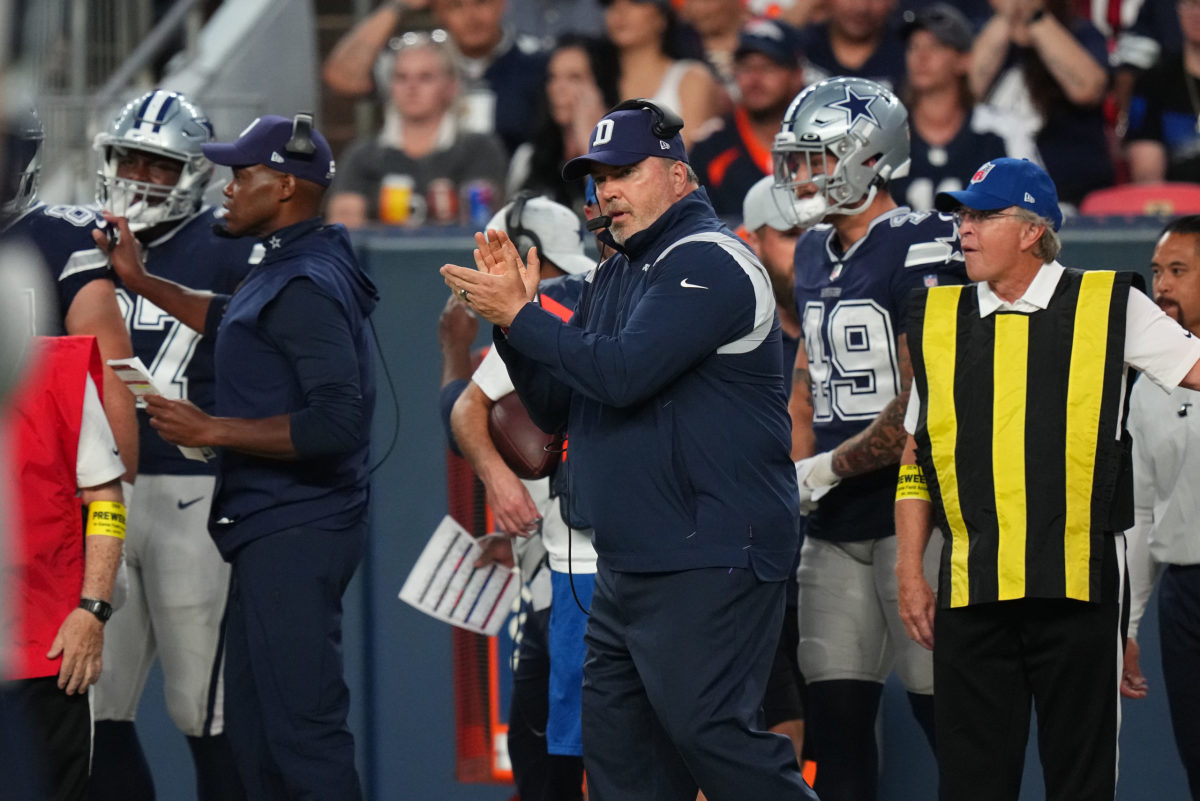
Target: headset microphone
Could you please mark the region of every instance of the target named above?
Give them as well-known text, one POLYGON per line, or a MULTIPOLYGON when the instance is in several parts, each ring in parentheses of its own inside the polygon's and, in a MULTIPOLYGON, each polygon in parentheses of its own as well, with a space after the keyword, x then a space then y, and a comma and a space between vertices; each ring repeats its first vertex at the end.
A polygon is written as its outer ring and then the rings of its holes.
POLYGON ((585 228, 590 232, 594 232, 599 230, 608 228, 612 223, 612 217, 609 215, 601 215, 585 222, 585 228))

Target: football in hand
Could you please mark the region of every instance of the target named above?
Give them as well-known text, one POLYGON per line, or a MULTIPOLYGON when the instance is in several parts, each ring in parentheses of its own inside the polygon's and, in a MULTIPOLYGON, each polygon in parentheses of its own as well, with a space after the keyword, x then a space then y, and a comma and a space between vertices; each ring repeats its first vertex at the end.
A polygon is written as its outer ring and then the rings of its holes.
POLYGON ((542 478, 550 474, 562 456, 564 437, 560 434, 547 434, 534 423, 515 392, 511 392, 492 405, 488 419, 489 434, 498 452, 518 477, 525 479, 542 478))

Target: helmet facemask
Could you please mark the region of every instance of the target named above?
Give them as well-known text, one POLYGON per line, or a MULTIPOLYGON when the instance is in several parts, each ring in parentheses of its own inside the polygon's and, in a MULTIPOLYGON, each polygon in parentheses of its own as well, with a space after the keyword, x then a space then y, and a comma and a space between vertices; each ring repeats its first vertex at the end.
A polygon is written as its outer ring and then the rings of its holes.
POLYGON ((97 175, 96 202, 109 213, 128 218, 131 230, 138 231, 190 216, 200 208, 205 190, 214 170, 213 166, 203 155, 201 146, 212 139, 212 127, 198 108, 178 94, 158 90, 131 102, 118 115, 110 128, 96 137, 94 148, 101 156, 101 166, 97 175), (119 164, 130 151, 145 153, 179 162, 182 166, 178 181, 171 187, 119 176, 119 164))
POLYGON ((140 231, 165 222, 181 219, 191 215, 199 208, 202 196, 213 171, 211 165, 201 164, 199 168, 179 159, 169 156, 183 165, 178 181, 171 187, 119 176, 118 168, 123 152, 130 150, 142 150, 160 155, 167 155, 154 150, 113 145, 107 148, 103 166, 97 176, 96 202, 106 210, 116 215, 128 218, 131 230, 140 231))

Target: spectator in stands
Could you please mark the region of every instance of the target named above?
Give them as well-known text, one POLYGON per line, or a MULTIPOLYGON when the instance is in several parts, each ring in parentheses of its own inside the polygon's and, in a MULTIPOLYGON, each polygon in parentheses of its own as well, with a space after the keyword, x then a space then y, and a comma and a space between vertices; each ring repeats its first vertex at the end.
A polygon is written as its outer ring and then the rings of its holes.
POLYGON ((727 217, 740 215, 744 197, 753 185, 764 176, 772 174, 771 146, 789 103, 804 86, 804 74, 796 31, 788 25, 773 20, 759 19, 750 22, 742 30, 735 53, 734 70, 740 99, 731 114, 725 116, 711 134, 695 144, 689 156, 690 162, 707 190, 715 212, 727 217))
POLYGON ((734 65, 735 51, 738 45, 740 29, 748 19, 748 14, 743 0, 683 0, 677 5, 682 19, 696 29, 701 38, 706 59, 731 97, 736 98, 736 86, 734 78, 734 65))
MULTIPOLYGON (((1123 138, 1127 131, 1130 106, 1136 82, 1146 71, 1158 64, 1163 52, 1170 53, 1181 49, 1181 36, 1176 9, 1177 0, 1139 0, 1137 4, 1121 3, 1120 14, 1123 24, 1116 33, 1115 42, 1110 48, 1110 62, 1113 72, 1112 93, 1116 108, 1116 133, 1123 138), (1135 18, 1131 24, 1124 24, 1131 5, 1135 18)), ((1093 22, 1097 16, 1093 13, 1093 22)))
POLYGON ((1015 112, 1026 133, 1033 138, 1063 203, 1077 205, 1089 191, 1111 185, 1116 177, 1109 151, 1101 105, 1108 84, 1107 59, 1104 36, 1088 21, 1077 16, 1069 0, 992 0, 994 14, 977 36, 970 61, 969 83, 972 93, 990 107, 1006 112, 1015 112))
POLYGON ((891 181, 891 190, 897 202, 917 210, 931 210, 936 192, 962 190, 982 159, 986 161, 1007 155, 1004 142, 997 134, 976 129, 973 111, 974 102, 967 84, 967 72, 973 34, 968 21, 957 9, 946 3, 936 3, 914 11, 905 11, 903 33, 907 43, 906 59, 907 77, 902 98, 909 111, 911 162, 908 175, 891 181))
POLYGON ((1130 108, 1126 147, 1131 180, 1135 182, 1176 181, 1200 181, 1200 0, 1180 0, 1177 5, 1178 20, 1183 40, 1182 50, 1165 56, 1138 80, 1130 108))
POLYGON ((603 10, 596 0, 512 0, 508 5, 506 20, 511 27, 525 35, 536 37, 543 48, 550 49, 558 38, 568 34, 600 31, 603 25, 603 10))
POLYGON ((645 98, 676 111, 684 120, 683 139, 686 148, 705 122, 718 114, 727 100, 714 75, 703 61, 703 51, 694 30, 678 20, 669 0, 600 0, 606 10, 605 25, 609 39, 617 49, 619 69, 618 87, 621 98, 645 98))
POLYGON ((336 176, 327 208, 327 220, 358 228, 369 221, 417 224, 426 216, 436 222, 457 222, 458 208, 467 214, 472 203, 486 203, 490 212, 499 205, 507 160, 501 143, 491 135, 463 131, 452 109, 459 92, 453 56, 436 34, 406 33, 396 47, 390 105, 382 131, 374 138, 354 144, 345 155, 336 176), (450 197, 426 197, 434 181, 444 181, 440 189, 450 197), (468 197, 467 192, 478 192, 482 197, 468 197))
MULTIPOLYGON (((427 0, 434 19, 448 33, 464 88, 462 103, 465 109, 464 123, 467 130, 499 135, 509 153, 529 137, 528 121, 535 116, 540 94, 545 61, 536 38, 516 35, 501 24, 506 5, 506 0, 427 0)), ((374 86, 384 84, 388 73, 377 59, 393 33, 407 29, 407 9, 424 4, 424 0, 400 0, 396 2, 386 2, 339 41, 324 64, 323 75, 326 85, 336 92, 348 95, 368 95, 374 86)))
POLYGON ((905 67, 904 46, 898 28, 889 22, 897 0, 827 0, 828 20, 807 25, 801 29, 801 46, 807 60, 806 77, 810 84, 835 76, 867 78, 894 90, 902 84, 905 67))
POLYGON ((758 16, 766 16, 779 19, 797 27, 802 27, 809 24, 824 22, 828 19, 828 5, 826 0, 791 0, 793 2, 777 3, 772 0, 748 0, 747 6, 751 13, 758 16))
POLYGON ((513 195, 519 189, 528 189, 542 193, 579 212, 584 204, 584 188, 582 182, 563 182, 560 169, 565 161, 587 152, 593 127, 611 106, 618 104, 616 53, 608 41, 570 33, 561 38, 548 60, 543 114, 531 141, 519 147, 513 156, 508 177, 508 194, 513 195))
MULTIPOLYGON (((1177 0, 1142 0, 1134 5, 1136 16, 1132 24, 1124 25, 1118 33, 1111 62, 1115 67, 1130 67, 1140 71, 1147 70, 1158 62, 1162 54, 1179 50, 1182 45, 1180 25, 1177 15, 1177 0)), ((1122 4, 1121 15, 1125 19, 1125 7, 1131 4, 1122 4)))
POLYGON ((429 11, 430 0, 385 0, 372 13, 360 21, 337 41, 322 65, 322 78, 326 87, 336 94, 351 97, 367 96, 379 89, 376 84, 377 63, 384 60, 388 43, 394 34, 410 31, 433 30, 437 24, 429 11))

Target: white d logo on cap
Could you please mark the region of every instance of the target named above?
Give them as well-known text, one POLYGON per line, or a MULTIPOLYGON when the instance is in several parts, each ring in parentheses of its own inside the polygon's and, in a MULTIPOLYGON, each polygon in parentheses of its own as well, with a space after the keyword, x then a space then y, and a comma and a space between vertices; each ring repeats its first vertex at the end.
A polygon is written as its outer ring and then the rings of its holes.
POLYGON ((597 125, 595 129, 595 136, 592 145, 594 147, 606 144, 611 141, 614 125, 613 121, 609 119, 603 119, 597 125))

